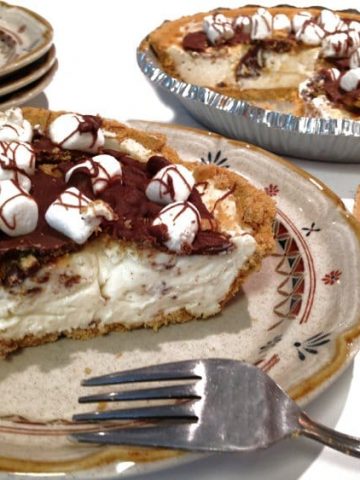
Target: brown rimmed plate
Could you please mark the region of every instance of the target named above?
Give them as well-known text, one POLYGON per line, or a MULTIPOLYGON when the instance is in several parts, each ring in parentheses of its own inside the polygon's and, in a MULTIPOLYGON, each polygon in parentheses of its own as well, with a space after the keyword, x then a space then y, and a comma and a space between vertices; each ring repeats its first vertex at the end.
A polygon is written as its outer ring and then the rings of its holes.
POLYGON ((278 210, 275 231, 277 251, 265 261, 261 270, 248 279, 241 294, 221 314, 211 319, 166 327, 157 332, 145 330, 113 334, 83 342, 65 340, 35 348, 28 348, 0 363, 0 469, 7 472, 16 471, 16 476, 9 473, 4 478, 26 479, 25 472, 42 473, 41 478, 52 478, 55 473, 70 472, 67 478, 76 479, 92 478, 101 479, 137 472, 146 472, 194 457, 161 450, 133 449, 79 445, 70 441, 68 435, 78 428, 95 428, 90 425, 85 427, 71 424, 72 413, 85 411, 89 406, 77 404, 77 397, 85 393, 80 384, 81 378, 154 363, 200 357, 224 357, 245 360, 265 370, 302 405, 324 390, 349 364, 360 345, 360 225, 345 209, 340 199, 318 180, 291 164, 257 147, 223 138, 218 135, 177 126, 137 121, 131 122, 134 127, 166 134, 170 145, 186 160, 214 163, 239 172, 276 199, 278 210))

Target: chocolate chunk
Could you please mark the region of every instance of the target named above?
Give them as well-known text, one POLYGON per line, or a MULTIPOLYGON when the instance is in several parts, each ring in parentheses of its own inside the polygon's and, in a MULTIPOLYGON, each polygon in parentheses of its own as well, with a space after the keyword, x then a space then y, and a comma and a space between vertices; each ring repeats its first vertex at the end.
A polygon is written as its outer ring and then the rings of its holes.
POLYGON ((185 50, 189 50, 199 52, 204 52, 210 45, 205 32, 200 31, 196 32, 188 33, 183 39, 182 45, 185 50))

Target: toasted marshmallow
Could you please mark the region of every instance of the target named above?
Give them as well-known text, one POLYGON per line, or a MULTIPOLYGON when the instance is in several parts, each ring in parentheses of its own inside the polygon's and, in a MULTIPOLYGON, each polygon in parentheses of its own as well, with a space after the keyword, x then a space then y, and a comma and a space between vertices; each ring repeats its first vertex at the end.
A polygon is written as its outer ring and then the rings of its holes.
POLYGON ((265 39, 271 37, 272 31, 272 23, 273 19, 271 13, 267 10, 263 8, 259 8, 255 14, 251 18, 251 39, 256 40, 260 40, 265 39))
POLYGON ((309 22, 312 18, 312 16, 309 12, 304 11, 297 13, 292 19, 292 30, 296 33, 301 30, 305 22, 309 22))
POLYGON ((100 127, 100 123, 97 117, 88 115, 83 115, 72 113, 68 113, 59 116, 50 124, 48 130, 49 136, 52 142, 58 145, 62 148, 72 150, 80 150, 94 153, 98 152, 99 148, 103 147, 105 140, 104 133, 100 127))
POLYGON ((199 229, 200 221, 200 214, 194 205, 189 202, 175 202, 177 203, 172 203, 162 209, 154 220, 152 225, 157 226, 162 225, 166 227, 166 234, 167 240, 164 241, 165 246, 171 251, 178 253, 182 253, 190 248, 199 229))
POLYGON ((231 20, 226 17, 222 14, 217 14, 213 15, 209 15, 204 17, 203 23, 203 27, 206 34, 209 40, 213 44, 218 44, 231 38, 234 36, 234 30, 232 26, 231 20))
POLYGON ((31 182, 30 178, 26 174, 19 170, 13 162, 9 160, 9 158, 1 154, 0 155, 0 182, 4 180, 14 180, 15 184, 21 186, 19 187, 28 192, 30 192, 31 186, 31 182))
POLYGON ((360 67, 360 47, 358 47, 351 55, 349 60, 349 64, 351 70, 352 69, 360 67))
POLYGON ((358 88, 360 79, 360 68, 354 68, 349 70, 341 77, 340 82, 340 87, 347 92, 355 90, 358 88))
POLYGON ((10 141, 0 141, 0 155, 6 156, 14 167, 23 171, 28 175, 33 175, 35 171, 36 155, 31 144, 23 142, 10 141))
POLYGON ((177 165, 169 165, 159 170, 149 183, 146 190, 146 195, 151 201, 162 204, 168 204, 174 202, 186 201, 189 197, 195 182, 193 175, 187 168, 181 165, 177 165))
POLYGON ((105 154, 101 154, 76 165, 66 172, 65 181, 68 183, 71 177, 78 170, 87 171, 90 177, 94 194, 98 194, 106 189, 111 181, 122 180, 122 170, 120 162, 113 156, 105 154))
POLYGON ((0 229, 6 234, 12 237, 29 234, 36 229, 39 215, 38 206, 34 199, 13 180, 9 179, 0 182, 0 229))
POLYGON ((80 192, 77 188, 71 187, 63 192, 49 207, 45 214, 46 221, 51 227, 79 244, 83 244, 94 232, 98 230, 103 218, 109 221, 115 220, 115 215, 111 207, 105 202, 101 200, 92 201, 80 192))
POLYGON ((340 27, 341 20, 339 16, 332 11, 324 9, 325 10, 322 10, 319 16, 318 22, 321 28, 327 32, 328 33, 333 33, 338 30, 339 25, 340 27))
POLYGON ((243 32, 246 33, 250 33, 251 29, 251 21, 249 17, 245 16, 239 16, 235 18, 234 23, 233 22, 234 27, 239 29, 243 32))
POLYGON ((360 34, 353 30, 352 31, 335 33, 335 34, 326 36, 323 40, 322 43, 321 53, 323 57, 328 58, 339 58, 346 57, 356 48, 360 45, 360 34))
POLYGON ((296 34, 296 39, 303 42, 304 44, 309 45, 316 46, 321 44, 321 42, 325 35, 325 31, 318 25, 312 22, 307 23, 305 22, 300 30, 296 34))
POLYGON ((292 27, 291 25, 291 21, 287 15, 283 14, 276 14, 273 18, 273 29, 276 30, 283 30, 289 32, 290 32, 292 27))
POLYGON ((16 141, 31 142, 33 134, 33 129, 29 121, 23 118, 22 112, 20 108, 12 108, 0 113, 0 141, 16 141))

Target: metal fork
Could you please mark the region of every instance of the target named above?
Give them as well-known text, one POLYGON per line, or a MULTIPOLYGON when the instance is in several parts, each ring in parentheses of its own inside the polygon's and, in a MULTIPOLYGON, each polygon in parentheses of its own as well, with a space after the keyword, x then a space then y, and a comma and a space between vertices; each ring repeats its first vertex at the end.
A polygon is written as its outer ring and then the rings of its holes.
POLYGON ((245 452, 267 447, 284 438, 304 435, 332 448, 347 454, 360 457, 360 438, 355 438, 332 430, 311 420, 287 394, 266 374, 254 366, 237 361, 221 359, 207 359, 168 363, 88 379, 81 382, 85 386, 97 386, 144 382, 183 381, 175 384, 107 393, 101 393, 79 398, 80 403, 96 402, 148 400, 166 400, 167 404, 82 413, 74 416, 74 420, 84 422, 101 422, 97 432, 74 433, 72 437, 83 442, 161 447, 198 451, 245 452), (149 420, 152 424, 121 428, 121 423, 114 424, 113 420, 149 420))

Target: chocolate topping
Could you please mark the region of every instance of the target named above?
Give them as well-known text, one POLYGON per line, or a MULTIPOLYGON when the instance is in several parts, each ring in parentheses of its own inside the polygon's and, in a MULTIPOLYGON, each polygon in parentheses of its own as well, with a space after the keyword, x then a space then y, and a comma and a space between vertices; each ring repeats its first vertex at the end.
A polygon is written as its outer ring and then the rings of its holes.
POLYGON ((337 80, 333 78, 326 69, 324 69, 319 71, 317 79, 312 82, 311 87, 310 96, 314 97, 322 93, 325 94, 328 99, 335 104, 340 105, 352 112, 359 113, 360 109, 355 107, 354 103, 360 99, 360 88, 358 88, 349 92, 344 91, 340 86, 341 75, 337 80))
POLYGON ((206 33, 202 31, 200 31, 196 32, 188 33, 183 39, 183 40, 182 44, 184 49, 187 50, 198 52, 203 52, 211 45, 209 41, 208 40, 206 33))
MULTIPOLYGON (((12 258, 30 253, 34 254, 39 260, 39 265, 67 252, 81 248, 71 240, 49 226, 45 220, 45 213, 48 208, 63 191, 72 186, 76 187, 89 199, 101 199, 109 204, 116 214, 116 221, 103 221, 102 231, 115 238, 136 242, 144 246, 153 246, 161 250, 167 249, 162 245, 167 233, 160 227, 152 227, 152 222, 159 213, 163 206, 149 200, 145 194, 146 187, 155 173, 165 166, 171 165, 164 157, 154 156, 145 164, 114 150, 106 149, 102 152, 113 156, 121 162, 123 177, 110 183, 105 190, 95 195, 91 183, 91 175, 88 169, 80 169, 74 172, 67 184, 64 179, 66 172, 79 162, 79 152, 60 150, 54 153, 53 145, 38 137, 35 141, 38 153, 38 167, 31 177, 32 185, 31 195, 39 206, 39 220, 36 230, 29 234, 12 238, 0 231, 0 259, 12 258), (53 162, 59 165, 53 165, 52 175, 43 172, 45 166, 39 167, 42 163, 42 156, 47 157, 50 149, 53 153, 53 162), (41 145, 45 145, 45 150, 41 151, 41 145), (65 156, 67 161, 61 161, 65 156)), ((214 228, 199 231, 189 254, 213 254, 230 249, 232 245, 228 235, 217 232, 214 228)), ((189 199, 198 210, 202 219, 210 220, 206 225, 216 226, 215 220, 202 201, 199 193, 194 186, 189 199)), ((89 158, 89 154, 82 154, 81 161, 85 157, 89 158)), ((15 269, 13 264, 10 273, 15 269)))

